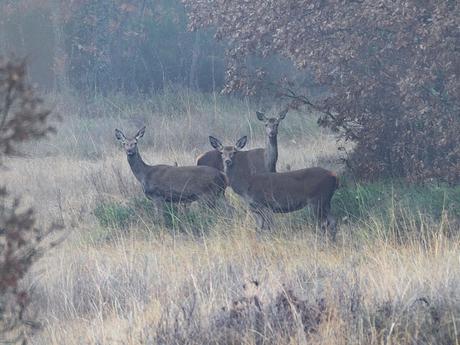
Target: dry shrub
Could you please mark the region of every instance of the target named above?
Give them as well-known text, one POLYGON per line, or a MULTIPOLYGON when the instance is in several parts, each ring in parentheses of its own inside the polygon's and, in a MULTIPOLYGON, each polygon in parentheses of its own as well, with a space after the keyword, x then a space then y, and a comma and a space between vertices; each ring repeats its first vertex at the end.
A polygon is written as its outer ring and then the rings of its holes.
MULTIPOLYGON (((357 339, 366 344, 396 343, 401 344, 453 344, 458 340, 459 312, 458 305, 447 305, 447 299, 430 297, 422 294, 407 301, 396 299, 378 300, 372 296, 370 301, 364 296, 366 287, 355 275, 339 274, 332 286, 322 292, 312 292, 309 296, 301 297, 291 288, 283 288, 263 298, 260 284, 255 280, 243 286, 242 294, 231 301, 230 305, 208 315, 201 308, 199 299, 193 291, 184 287, 177 300, 164 307, 160 322, 156 325, 150 325, 144 342, 149 344, 255 344, 322 343, 335 332, 341 332, 337 335, 336 343, 354 343, 357 339)), ((451 296, 455 299, 455 286, 446 286, 439 296, 451 296)))
MULTIPOLYGON (((17 343, 25 343, 25 330, 29 327, 37 327, 36 323, 26 318, 25 309, 29 302, 28 292, 22 288, 20 282, 30 269, 32 265, 43 253, 43 252, 57 243, 43 241, 50 232, 57 228, 56 224, 44 231, 37 227, 35 214, 32 208, 25 208, 21 206, 19 199, 9 197, 6 187, 0 185, 0 342, 17 343)), ((35 95, 31 86, 26 83, 26 71, 24 62, 5 61, 0 56, 0 164, 5 155, 17 154, 21 151, 19 145, 23 142, 42 138, 54 130, 47 122, 51 113, 47 110, 42 109, 42 100, 35 95)))

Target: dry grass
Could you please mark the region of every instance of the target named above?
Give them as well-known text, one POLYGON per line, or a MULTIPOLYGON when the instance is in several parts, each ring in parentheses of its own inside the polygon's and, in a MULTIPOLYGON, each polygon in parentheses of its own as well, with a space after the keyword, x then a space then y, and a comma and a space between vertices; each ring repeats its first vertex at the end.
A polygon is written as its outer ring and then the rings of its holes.
MULTIPOLYGON (((59 134, 50 140, 28 149, 29 157, 11 159, 1 177, 19 193, 27 195, 27 201, 35 205, 43 223, 56 219, 64 220, 69 233, 67 240, 39 263, 27 280, 34 298, 31 310, 38 315, 44 327, 30 339, 31 344, 349 344, 460 344, 460 242, 458 237, 446 237, 446 229, 456 226, 447 218, 426 223, 406 221, 404 231, 416 234, 424 227, 430 227, 429 236, 399 243, 383 235, 388 225, 380 218, 368 218, 359 223, 343 224, 336 244, 328 243, 312 224, 304 223, 301 215, 280 216, 276 229, 269 233, 255 233, 253 219, 240 209, 231 214, 227 209, 219 209, 213 214, 196 206, 191 211, 197 218, 191 224, 183 218, 184 227, 171 227, 141 214, 126 228, 101 227, 94 215, 95 208, 102 202, 126 203, 142 193, 113 137, 115 126, 132 132, 143 123, 147 123, 147 132, 139 147, 147 162, 192 164, 199 153, 208 149, 207 134, 214 134, 229 142, 246 133, 250 133, 252 148, 262 144, 264 135, 254 116, 254 105, 239 101, 170 90, 147 101, 140 101, 121 97, 93 100, 84 105, 70 98, 64 103, 55 97, 56 108, 65 116, 59 134), (363 232, 378 234, 370 240, 363 232), (251 280, 258 280, 259 286, 252 286, 251 280), (199 220, 206 215, 212 222, 199 220)), ((337 170, 335 140, 314 126, 314 121, 293 113, 287 116, 280 131, 280 170, 290 163, 293 169, 322 163, 337 170)), ((230 196, 234 205, 238 206, 238 197, 230 196)))

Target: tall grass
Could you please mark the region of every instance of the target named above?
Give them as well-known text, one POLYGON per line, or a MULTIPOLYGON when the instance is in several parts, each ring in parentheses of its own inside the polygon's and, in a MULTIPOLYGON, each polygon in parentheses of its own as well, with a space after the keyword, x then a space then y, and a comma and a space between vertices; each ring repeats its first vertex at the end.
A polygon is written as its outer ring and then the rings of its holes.
MULTIPOLYGON (((70 96, 49 96, 64 119, 57 137, 28 149, 28 158, 11 158, 9 171, 2 171, 2 178, 35 205, 44 224, 58 217, 66 223, 69 234, 67 241, 43 259, 26 281, 33 297, 30 312, 39 315, 44 328, 31 336, 30 344, 411 344, 458 344, 460 325, 460 243, 458 233, 459 189, 435 184, 411 188, 396 180, 364 185, 344 181, 333 200, 333 212, 340 226, 337 242, 333 244, 324 236, 307 210, 275 217, 275 226, 271 232, 256 232, 254 221, 239 198, 228 191, 228 203, 211 210, 200 204, 192 205, 187 211, 168 207, 166 221, 154 212, 130 170, 125 156, 113 138, 114 127, 134 132, 142 124, 148 125, 146 135, 139 144, 140 151, 147 162, 185 165, 194 164, 195 156, 208 149, 207 136, 213 134, 230 143, 243 134, 250 134, 252 148, 263 144, 263 131, 253 111, 268 106, 225 97, 204 95, 185 90, 170 90, 148 98, 131 98, 121 95, 82 101, 70 96)), ((280 128, 280 171, 289 164, 293 169, 320 164, 336 171, 341 171, 334 138, 316 127, 314 119, 290 112, 280 128)))

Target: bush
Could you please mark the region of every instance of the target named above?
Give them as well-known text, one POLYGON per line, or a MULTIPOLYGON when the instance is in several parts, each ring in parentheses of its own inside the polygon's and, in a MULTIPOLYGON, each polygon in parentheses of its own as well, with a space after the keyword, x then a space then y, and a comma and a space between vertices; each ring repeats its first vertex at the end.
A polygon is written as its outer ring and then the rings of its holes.
MULTIPOLYGON (((44 239, 59 226, 53 225, 47 230, 37 228, 35 212, 32 208, 25 209, 18 198, 12 198, 8 193, 6 187, 0 185, 0 343, 26 343, 26 331, 39 325, 33 320, 27 320, 25 314, 26 307, 28 306, 30 297, 27 290, 21 287, 21 281, 41 255, 56 243, 45 243, 44 239)), ((36 96, 32 87, 27 83, 25 62, 3 60, 0 56, 0 168, 2 168, 3 158, 7 156, 22 153, 20 149, 22 143, 42 138, 54 130, 48 123, 51 112, 42 108, 42 100, 36 96)))

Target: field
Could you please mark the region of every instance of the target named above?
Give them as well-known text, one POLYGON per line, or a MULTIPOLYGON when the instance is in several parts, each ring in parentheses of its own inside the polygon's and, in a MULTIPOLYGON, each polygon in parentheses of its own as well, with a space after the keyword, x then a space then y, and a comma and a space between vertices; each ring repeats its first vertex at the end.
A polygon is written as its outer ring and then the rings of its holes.
MULTIPOLYGON (((223 204, 214 211, 195 204, 188 212, 170 209, 169 221, 157 220, 129 168, 125 155, 114 138, 114 129, 119 128, 132 135, 144 123, 148 129, 139 144, 140 153, 148 163, 192 165, 199 154, 209 149, 207 138, 210 133, 231 145, 241 135, 248 134, 250 148, 263 146, 263 131, 254 113, 263 106, 231 98, 171 89, 149 98, 141 99, 118 95, 82 101, 68 95, 50 95, 48 101, 63 118, 56 135, 38 144, 25 147, 26 157, 8 159, 8 170, 1 172, 6 184, 24 198, 24 204, 35 206, 41 226, 45 227, 55 220, 65 223, 65 242, 45 255, 24 282, 30 289, 33 301, 29 313, 42 322, 42 329, 30 335, 30 344, 402 344, 460 344, 460 240, 458 231, 460 215, 460 188, 434 183, 421 187, 409 187, 400 181, 383 181, 371 184, 357 184, 349 177, 344 177, 333 201, 333 212, 340 225, 336 243, 325 238, 307 210, 276 217, 275 227, 269 232, 256 232, 254 220, 236 195, 227 193, 232 209, 223 204)), ((279 136, 279 171, 319 165, 341 173, 343 168, 337 149, 339 145, 331 134, 317 127, 314 114, 309 117, 292 111, 281 124, 279 136)))

